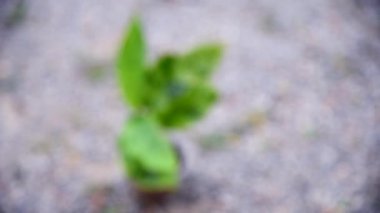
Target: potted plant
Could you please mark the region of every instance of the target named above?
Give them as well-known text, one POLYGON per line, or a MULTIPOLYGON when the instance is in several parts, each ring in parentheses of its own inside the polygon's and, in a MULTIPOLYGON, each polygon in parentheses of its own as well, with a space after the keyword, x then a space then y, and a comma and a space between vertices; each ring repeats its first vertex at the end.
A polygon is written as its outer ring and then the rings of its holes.
POLYGON ((213 43, 201 45, 184 54, 165 54, 161 56, 153 63, 148 63, 146 59, 146 45, 140 18, 134 17, 131 22, 124 37, 116 60, 117 76, 122 96, 126 104, 130 107, 131 111, 118 139, 118 149, 127 175, 138 191, 152 194, 172 192, 179 188, 181 177, 181 162, 178 151, 168 138, 168 130, 186 127, 193 122, 203 117, 210 107, 214 104, 218 97, 217 92, 210 82, 211 75, 220 61, 222 49, 220 44, 213 43))

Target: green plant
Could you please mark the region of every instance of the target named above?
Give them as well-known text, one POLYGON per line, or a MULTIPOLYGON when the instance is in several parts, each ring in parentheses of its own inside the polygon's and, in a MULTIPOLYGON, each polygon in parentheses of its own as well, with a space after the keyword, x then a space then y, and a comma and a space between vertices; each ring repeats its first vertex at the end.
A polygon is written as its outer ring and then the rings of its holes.
POLYGON ((140 20, 135 17, 131 21, 116 60, 117 76, 123 98, 126 104, 130 106, 132 111, 118 139, 118 147, 128 176, 140 189, 148 191, 159 191, 176 189, 179 183, 180 162, 177 153, 167 137, 166 131, 172 128, 182 128, 203 117, 209 108, 214 104, 218 97, 217 92, 210 83, 210 77, 220 60, 222 51, 221 44, 208 44, 202 45, 185 54, 166 54, 158 58, 156 62, 149 65, 146 59, 146 45, 140 20))

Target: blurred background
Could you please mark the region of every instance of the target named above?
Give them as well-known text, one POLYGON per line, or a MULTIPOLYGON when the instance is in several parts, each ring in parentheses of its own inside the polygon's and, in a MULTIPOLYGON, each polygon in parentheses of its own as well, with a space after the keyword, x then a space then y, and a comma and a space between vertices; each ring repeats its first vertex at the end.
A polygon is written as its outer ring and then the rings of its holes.
POLYGON ((377 213, 380 209, 380 0, 237 0, 233 1, 213 0, 64 0, 0 0, 0 212, 42 212, 192 212, 196 213, 221 212, 310 212, 337 213, 350 212, 377 213), (165 205, 151 206, 140 206, 124 175, 115 145, 116 139, 128 112, 121 100, 114 74, 114 58, 124 31, 132 15, 140 13, 145 30, 151 59, 162 53, 174 51, 182 52, 202 42, 221 41, 226 47, 223 61, 213 80, 221 95, 221 99, 206 118, 193 127, 173 135, 183 146, 187 169, 181 189, 169 198, 165 205))

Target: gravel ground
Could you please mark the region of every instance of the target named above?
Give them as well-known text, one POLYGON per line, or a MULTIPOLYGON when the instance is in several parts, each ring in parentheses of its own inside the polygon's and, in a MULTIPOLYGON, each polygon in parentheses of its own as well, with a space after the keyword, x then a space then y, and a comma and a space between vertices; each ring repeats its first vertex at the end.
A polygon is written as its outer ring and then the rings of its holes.
MULTIPOLYGON (((73 0, 57 1, 25 0, 26 14, 22 21, 10 29, 0 27, 0 212, 177 212, 242 212, 322 212, 326 213, 355 212, 380 213, 380 38, 380 20, 375 8, 377 1, 309 0, 238 0, 231 2, 223 0, 153 0, 133 1, 111 0, 73 0), (115 139, 128 112, 121 101, 116 85, 112 61, 124 28, 134 11, 140 11, 148 38, 152 58, 161 53, 169 51, 183 51, 200 42, 218 40, 226 45, 226 53, 222 64, 214 79, 221 94, 221 100, 206 118, 192 128, 172 136, 183 145, 188 169, 183 181, 183 187, 162 206, 140 206, 123 175, 115 147, 115 139)), ((9 0, 0 0, 0 5, 6 5, 9 0)))

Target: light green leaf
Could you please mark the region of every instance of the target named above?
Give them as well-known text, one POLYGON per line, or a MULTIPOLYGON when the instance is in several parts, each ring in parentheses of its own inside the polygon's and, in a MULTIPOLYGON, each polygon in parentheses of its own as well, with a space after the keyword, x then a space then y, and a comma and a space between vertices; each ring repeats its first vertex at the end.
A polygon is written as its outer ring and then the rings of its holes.
POLYGON ((220 61, 222 54, 222 45, 214 43, 216 44, 206 44, 199 46, 183 56, 180 62, 180 67, 183 73, 190 73, 197 77, 197 78, 205 80, 208 79, 220 61))
POLYGON ((118 54, 116 63, 117 69, 117 75, 119 82, 120 87, 125 101, 130 103, 132 106, 137 107, 141 106, 144 98, 144 91, 146 86, 144 77, 145 55, 145 43, 141 24, 139 18, 134 18, 131 23, 125 36, 118 54))
POLYGON ((127 171, 130 178, 136 182, 139 187, 149 190, 156 190, 169 189, 177 187, 179 179, 179 170, 178 159, 175 150, 160 130, 158 123, 153 119, 147 116, 135 115, 129 119, 122 132, 119 138, 118 143, 119 150, 127 171))

